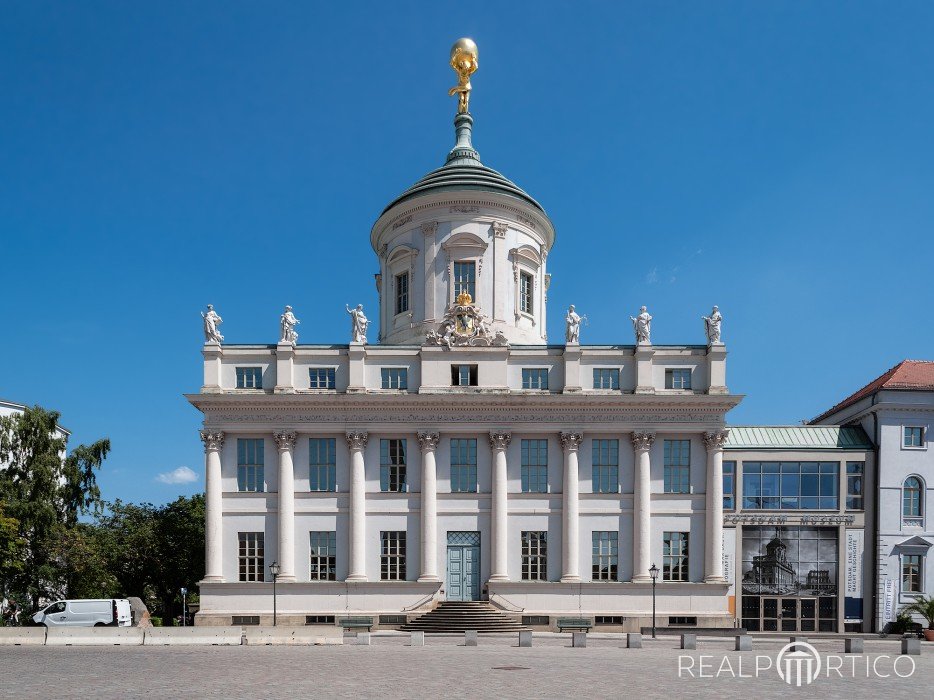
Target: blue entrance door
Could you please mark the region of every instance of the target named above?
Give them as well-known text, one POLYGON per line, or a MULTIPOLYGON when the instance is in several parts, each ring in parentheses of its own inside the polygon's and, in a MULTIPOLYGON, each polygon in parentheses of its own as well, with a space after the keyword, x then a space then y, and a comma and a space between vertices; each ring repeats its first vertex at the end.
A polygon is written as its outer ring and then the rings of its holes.
POLYGON ((480 599, 480 537, 479 532, 448 532, 447 559, 447 600, 471 601, 480 599))

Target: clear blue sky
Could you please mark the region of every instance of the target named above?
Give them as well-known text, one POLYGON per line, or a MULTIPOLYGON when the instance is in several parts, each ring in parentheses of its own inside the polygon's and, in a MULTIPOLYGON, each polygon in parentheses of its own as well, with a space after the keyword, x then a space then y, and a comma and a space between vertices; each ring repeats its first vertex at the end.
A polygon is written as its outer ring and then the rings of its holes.
POLYGON ((725 316, 729 388, 748 397, 730 416, 732 423, 787 423, 813 416, 903 358, 934 358, 932 251, 934 215, 934 5, 928 2, 422 3, 85 2, 3 2, 0 6, 0 224, 3 270, 0 398, 58 409, 77 443, 110 436, 114 449, 100 478, 105 497, 161 502, 202 489, 203 453, 197 434, 201 416, 181 397, 202 383, 200 310, 211 301, 224 317, 228 342, 275 342, 281 306, 294 304, 305 342, 347 342, 345 303, 377 304, 368 231, 386 202, 441 162, 453 142, 448 47, 459 36, 474 36, 482 52, 471 103, 480 156, 539 199, 556 223, 548 326, 557 338, 569 302, 590 317, 584 343, 632 343, 628 316, 644 303, 653 314, 656 343, 702 343, 701 315, 717 302, 725 316), (194 484, 163 484, 155 478, 184 465, 199 474, 194 484))

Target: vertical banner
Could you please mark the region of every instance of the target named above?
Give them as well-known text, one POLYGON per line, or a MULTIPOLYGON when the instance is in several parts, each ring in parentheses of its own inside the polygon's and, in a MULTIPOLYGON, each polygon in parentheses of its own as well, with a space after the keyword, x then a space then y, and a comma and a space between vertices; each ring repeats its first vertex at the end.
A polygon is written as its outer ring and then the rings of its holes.
POLYGON ((860 529, 846 529, 845 562, 844 618, 846 622, 861 622, 863 618, 863 571, 864 531, 860 529))
POLYGON ((722 560, 723 574, 730 585, 727 592, 730 612, 735 618, 736 614, 735 584, 736 578, 735 556, 736 548, 736 530, 732 528, 724 528, 722 531, 722 560))
POLYGON ((894 579, 889 578, 885 580, 884 587, 883 616, 883 623, 894 621, 896 617, 896 583, 894 579))

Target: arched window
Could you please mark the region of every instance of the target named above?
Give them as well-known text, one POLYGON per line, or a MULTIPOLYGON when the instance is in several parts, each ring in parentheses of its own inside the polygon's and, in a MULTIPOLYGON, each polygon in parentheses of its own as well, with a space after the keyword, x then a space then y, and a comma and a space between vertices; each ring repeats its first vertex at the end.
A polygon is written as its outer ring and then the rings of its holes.
POLYGON ((923 506, 922 497, 922 485, 919 478, 912 476, 905 480, 903 487, 903 517, 908 518, 921 518, 923 506))

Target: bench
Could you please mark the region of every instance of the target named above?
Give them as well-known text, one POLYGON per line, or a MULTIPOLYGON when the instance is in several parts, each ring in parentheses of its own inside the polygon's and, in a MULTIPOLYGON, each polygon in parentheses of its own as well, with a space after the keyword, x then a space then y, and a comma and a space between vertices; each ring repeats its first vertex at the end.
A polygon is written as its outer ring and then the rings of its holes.
POLYGON ((373 617, 365 616, 361 616, 359 617, 349 617, 341 618, 339 621, 340 626, 345 630, 350 629, 365 629, 370 632, 373 625, 373 617))
POLYGON ((581 630, 588 632, 593 626, 593 620, 589 618, 557 618, 557 625, 559 632, 570 629, 571 630, 581 630))

